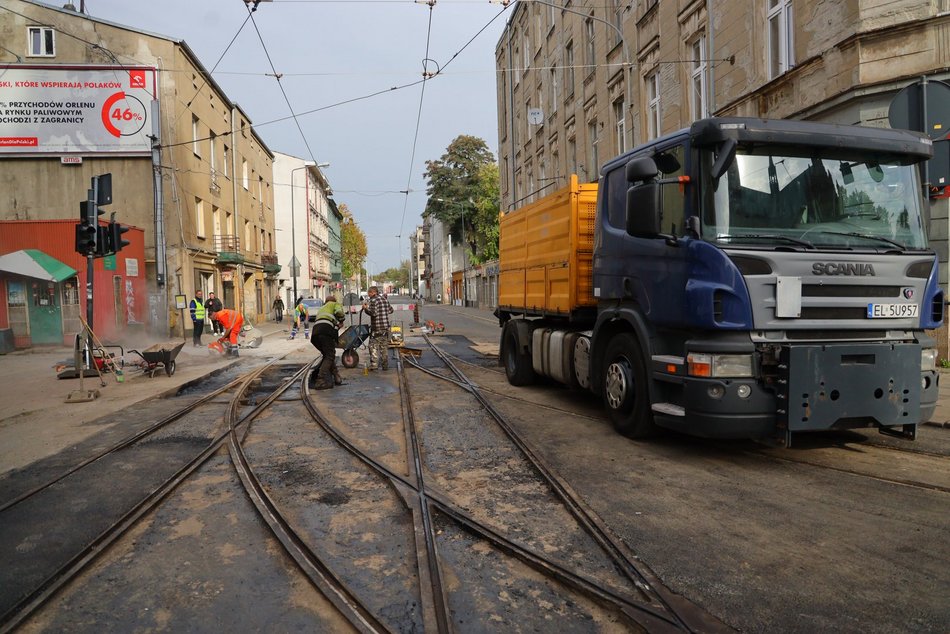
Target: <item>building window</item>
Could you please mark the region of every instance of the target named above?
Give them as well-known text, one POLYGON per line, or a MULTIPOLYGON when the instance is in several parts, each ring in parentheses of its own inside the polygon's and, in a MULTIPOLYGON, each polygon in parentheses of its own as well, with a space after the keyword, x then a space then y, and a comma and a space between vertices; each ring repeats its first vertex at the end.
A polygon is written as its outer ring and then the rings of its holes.
POLYGON ((209 162, 212 187, 217 187, 216 153, 215 149, 216 137, 214 133, 210 131, 209 136, 209 162))
POLYGON ((619 155, 625 151, 625 122, 624 103, 623 99, 619 99, 613 103, 613 110, 615 127, 617 154, 619 155))
POLYGON ((248 220, 244 220, 244 229, 245 249, 249 251, 254 251, 252 240, 253 235, 252 230, 252 225, 248 220))
POLYGON ((196 236, 203 239, 205 236, 205 229, 204 206, 203 202, 200 198, 195 198, 195 216, 196 236))
POLYGON ((578 168, 576 146, 576 141, 575 137, 568 138, 568 151, 569 173, 573 174, 577 174, 578 168))
MULTIPOLYGON (((514 86, 518 86, 520 82, 520 78, 523 72, 516 70, 518 69, 514 69, 514 86)), ((515 47, 514 53, 512 61, 513 66, 519 58, 519 48, 515 47)))
POLYGON ((249 185, 248 164, 246 160, 242 158, 242 175, 243 187, 245 190, 249 190, 249 185))
POLYGON ((566 45, 564 51, 564 84, 565 94, 569 96, 574 94, 575 76, 574 68, 575 60, 573 42, 569 41, 566 45))
POLYGON ((549 72, 549 114, 552 115, 557 112, 557 103, 559 99, 559 91, 557 73, 556 69, 552 67, 549 72))
POLYGON ((708 117, 708 111, 706 94, 707 90, 707 65, 705 57, 705 36, 700 36, 692 45, 691 92, 691 116, 695 120, 708 117))
POLYGON ((218 207, 214 206, 212 208, 212 214, 214 235, 217 236, 223 235, 224 233, 221 223, 221 211, 218 207))
POLYGON ((193 148, 193 152, 196 156, 200 156, 199 133, 199 121, 196 115, 192 115, 192 124, 193 148))
POLYGON ((599 172, 599 128, 597 120, 595 119, 588 123, 588 139, 590 146, 588 177, 591 181, 596 180, 599 172))
POLYGON ((526 27, 525 30, 524 36, 523 55, 523 64, 522 71, 526 73, 531 65, 531 50, 530 35, 526 27))
POLYGON ((614 36, 614 45, 622 43, 623 19, 624 3, 619 0, 611 0, 612 19, 612 23, 615 29, 610 29, 615 31, 614 36))
POLYGON ((652 139, 659 137, 661 128, 659 71, 657 71, 646 77, 648 103, 647 104, 647 116, 648 138, 652 139))
POLYGON ((50 57, 55 56, 55 33, 53 29, 48 27, 28 27, 28 44, 29 56, 34 57, 50 57))
POLYGON ((585 62, 588 68, 587 69, 588 74, 594 71, 596 61, 595 56, 595 31, 593 19, 589 18, 585 20, 585 62))
POLYGON ((222 172, 226 178, 229 176, 229 171, 230 153, 228 145, 223 145, 223 159, 222 172))
POLYGON ((768 26, 769 80, 787 72, 794 64, 793 41, 793 23, 792 0, 768 0, 768 11, 767 16, 768 26))

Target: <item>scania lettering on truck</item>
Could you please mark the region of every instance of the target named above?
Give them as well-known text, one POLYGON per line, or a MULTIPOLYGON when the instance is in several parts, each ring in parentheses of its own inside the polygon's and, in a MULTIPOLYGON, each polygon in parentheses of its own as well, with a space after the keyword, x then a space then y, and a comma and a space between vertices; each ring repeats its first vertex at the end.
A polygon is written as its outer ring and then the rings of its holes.
POLYGON ((770 439, 788 446, 793 432, 872 427, 910 440, 935 409, 938 390, 935 341, 924 331, 942 325, 944 305, 935 252, 928 247, 919 165, 933 154, 930 140, 906 131, 790 121, 714 117, 638 147, 604 165, 598 183, 580 184, 573 175, 568 187, 501 216, 499 305, 501 360, 510 383, 523 386, 541 375, 600 395, 617 431, 633 437, 650 436, 659 426, 702 437, 770 439))

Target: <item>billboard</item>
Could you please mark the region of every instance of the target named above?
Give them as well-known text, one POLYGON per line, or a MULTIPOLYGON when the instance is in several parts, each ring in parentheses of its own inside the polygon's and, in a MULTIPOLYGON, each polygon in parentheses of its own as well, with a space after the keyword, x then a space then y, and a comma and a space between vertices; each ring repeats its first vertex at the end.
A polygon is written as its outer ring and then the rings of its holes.
POLYGON ((77 153, 95 154, 100 153, 145 154, 150 153, 151 103, 156 95, 156 69, 148 67, 103 67, 0 65, 0 157, 12 156, 77 153))

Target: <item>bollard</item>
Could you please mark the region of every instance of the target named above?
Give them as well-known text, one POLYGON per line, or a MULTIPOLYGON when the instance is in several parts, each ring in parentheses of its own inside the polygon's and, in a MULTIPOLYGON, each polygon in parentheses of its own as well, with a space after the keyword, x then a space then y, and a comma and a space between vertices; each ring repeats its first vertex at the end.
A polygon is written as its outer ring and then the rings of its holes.
POLYGON ((420 323, 420 315, 419 304, 417 303, 413 305, 413 312, 414 324, 417 325, 420 323))

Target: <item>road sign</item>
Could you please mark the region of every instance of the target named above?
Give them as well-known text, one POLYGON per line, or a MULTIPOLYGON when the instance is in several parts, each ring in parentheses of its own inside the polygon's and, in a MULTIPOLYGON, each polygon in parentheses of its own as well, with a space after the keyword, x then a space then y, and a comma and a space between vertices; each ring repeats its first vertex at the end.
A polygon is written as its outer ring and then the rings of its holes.
POLYGON ((928 80, 925 85, 919 81, 905 87, 896 95, 890 104, 888 118, 892 128, 912 130, 925 133, 935 140, 947 137, 950 132, 950 85, 936 80, 928 80), (927 113, 926 130, 923 119, 923 108, 926 104, 927 113), (927 99, 921 99, 925 93, 927 99))

